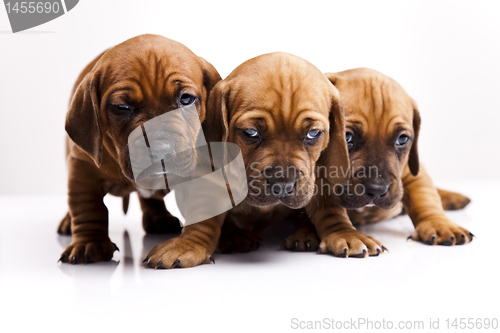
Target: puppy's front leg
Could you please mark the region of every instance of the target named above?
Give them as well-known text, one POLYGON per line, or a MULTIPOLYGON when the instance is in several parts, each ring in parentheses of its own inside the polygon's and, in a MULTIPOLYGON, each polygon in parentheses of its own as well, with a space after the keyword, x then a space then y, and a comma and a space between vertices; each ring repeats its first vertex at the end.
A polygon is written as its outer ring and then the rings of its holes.
POLYGON ((347 214, 346 210, 333 201, 321 196, 316 200, 312 200, 307 207, 308 214, 315 227, 321 242, 318 248, 318 253, 331 253, 336 256, 343 257, 356 257, 377 256, 386 249, 378 240, 359 231, 353 226, 347 214))
POLYGON ((155 246, 148 254, 144 261, 146 267, 171 269, 169 268, 182 268, 193 267, 202 264, 206 264, 214 261, 212 255, 215 249, 221 233, 221 229, 226 213, 220 215, 191 225, 185 226, 180 236, 168 240, 155 246))
POLYGON ((413 240, 420 241, 427 244, 432 245, 438 244, 443 245, 460 245, 472 241, 473 235, 467 230, 459 226, 447 218, 444 211, 440 197, 438 192, 424 168, 420 165, 419 171, 417 175, 413 177, 407 166, 404 172, 403 182, 404 188, 404 195, 403 204, 415 227, 415 232, 410 236, 413 240))
POLYGON ((244 253, 256 250, 260 247, 261 239, 254 231, 240 228, 234 220, 231 213, 227 216, 221 231, 221 235, 217 245, 217 251, 224 254, 239 253, 244 253))
POLYGON ((182 229, 178 218, 170 214, 170 213, 166 208, 165 203, 163 199, 149 198, 144 198, 139 194, 140 205, 143 212, 143 216, 142 223, 144 231, 149 234, 154 234, 173 233, 180 232, 182 229))
POLYGON ((98 169, 94 165, 89 162, 70 157, 69 156, 68 161, 69 181, 68 185, 69 205, 71 220, 71 224, 72 242, 61 255, 60 261, 74 264, 81 263, 87 263, 101 261, 109 261, 113 256, 114 251, 118 249, 115 244, 111 242, 108 236, 108 211, 103 202, 103 198, 105 193, 98 169))

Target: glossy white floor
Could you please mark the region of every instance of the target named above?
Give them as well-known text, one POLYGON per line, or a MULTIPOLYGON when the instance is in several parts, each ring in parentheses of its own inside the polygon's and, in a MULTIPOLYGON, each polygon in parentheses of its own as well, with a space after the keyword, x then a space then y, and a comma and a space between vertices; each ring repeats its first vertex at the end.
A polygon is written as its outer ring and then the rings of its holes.
POLYGON ((71 238, 58 236, 55 231, 57 224, 66 211, 65 197, 0 197, 0 332, 31 331, 57 332, 100 331, 107 329, 145 332, 149 329, 180 332, 191 331, 195 328, 199 331, 280 332, 308 324, 304 321, 343 320, 366 318, 372 321, 392 321, 395 327, 401 321, 423 321, 427 331, 430 319, 440 319, 440 329, 446 329, 446 318, 499 318, 499 281, 498 240, 500 225, 497 210, 499 202, 498 189, 500 182, 439 184, 469 195, 473 201, 464 211, 448 213, 451 218, 477 235, 472 244, 452 247, 423 245, 406 239, 412 231, 412 224, 407 216, 365 227, 363 231, 378 238, 391 252, 366 259, 344 259, 313 253, 292 253, 279 250, 279 245, 287 229, 286 225, 266 238, 264 247, 253 253, 234 255, 215 254, 216 263, 189 269, 157 270, 143 268, 141 262, 150 247, 165 238, 145 236, 141 228, 139 207, 136 197, 132 198, 129 214, 123 217, 119 198, 106 198, 110 213, 110 237, 121 249, 112 262, 75 266, 57 263, 60 254, 71 238))

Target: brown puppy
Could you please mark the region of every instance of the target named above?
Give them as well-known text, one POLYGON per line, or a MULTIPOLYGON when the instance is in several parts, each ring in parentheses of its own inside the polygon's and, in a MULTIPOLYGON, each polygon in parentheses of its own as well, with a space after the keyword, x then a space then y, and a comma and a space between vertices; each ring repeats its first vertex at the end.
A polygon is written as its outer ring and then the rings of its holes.
POLYGON ((161 268, 188 267, 209 262, 217 244, 226 215, 229 222, 260 235, 272 225, 280 222, 295 209, 304 207, 313 196, 315 177, 313 170, 321 152, 329 143, 336 153, 328 155, 330 164, 347 168, 348 158, 344 135, 344 116, 337 91, 317 68, 301 58, 288 54, 279 52, 258 56, 240 65, 224 80, 219 82, 213 89, 210 95, 206 120, 202 125, 208 141, 220 141, 236 143, 241 149, 246 171, 249 194, 243 202, 229 212, 205 221, 184 227, 182 235, 153 247, 145 261, 147 266, 161 268))
MULTIPOLYGON (((129 193, 138 189, 143 213, 143 225, 146 232, 162 232, 180 230, 178 220, 166 210, 162 197, 168 193, 168 188, 164 190, 141 190, 134 181, 127 140, 131 132, 151 119, 186 105, 195 106, 201 122, 205 119, 207 101, 210 90, 221 78, 212 65, 194 54, 184 45, 161 36, 153 35, 142 35, 128 40, 106 51, 86 67, 77 80, 66 120, 66 130, 70 139, 68 146, 68 157, 69 179, 68 184, 69 212, 58 228, 61 234, 71 233, 73 237, 71 243, 59 259, 63 262, 79 263, 110 260, 117 248, 108 238, 108 212, 102 198, 108 193, 128 198, 129 193)), ((193 145, 190 141, 196 140, 200 126, 196 129, 178 126, 171 135, 175 135, 178 144, 193 145)), ((160 141, 168 138, 160 136, 153 139, 160 141)))
MULTIPOLYGON (((321 241, 320 251, 342 256, 357 256, 378 255, 382 248, 378 241, 356 230, 351 223, 359 224, 383 220, 401 214, 403 207, 414 223, 415 231, 411 237, 427 244, 458 245, 471 241, 473 236, 470 232, 450 221, 445 215, 438 190, 434 187, 430 178, 419 162, 417 144, 420 125, 420 116, 415 102, 410 98, 399 84, 382 74, 370 69, 355 69, 333 74, 325 74, 339 91, 346 115, 346 140, 348 145, 350 162, 350 177, 341 194, 329 196, 319 196, 317 200, 313 200, 308 209, 321 241), (348 209, 349 216, 339 206, 335 207, 335 202, 348 209)), ((441 195, 449 201, 448 208, 465 206, 469 201, 466 197, 442 190, 441 195)), ((335 150, 328 148, 325 154, 334 154, 335 150)))

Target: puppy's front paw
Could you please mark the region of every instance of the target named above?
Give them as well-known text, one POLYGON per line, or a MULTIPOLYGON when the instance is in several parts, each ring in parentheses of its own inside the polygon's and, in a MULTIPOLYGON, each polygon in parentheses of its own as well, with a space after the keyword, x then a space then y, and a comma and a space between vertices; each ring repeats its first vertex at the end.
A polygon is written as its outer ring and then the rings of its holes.
POLYGON ((346 229, 334 232, 322 239, 318 249, 318 253, 331 253, 335 256, 342 257, 358 257, 360 258, 370 256, 377 256, 381 253, 387 250, 378 240, 359 231, 351 229, 346 229))
POLYGON ((459 226, 447 219, 439 219, 437 220, 423 221, 418 224, 413 234, 408 238, 430 245, 461 245, 470 242, 474 238, 473 234, 466 229, 459 226))
POLYGON ((441 199, 443 208, 445 210, 458 210, 463 208, 467 206, 471 201, 469 198, 461 194, 447 191, 441 191, 440 194, 441 199))
POLYGON ((261 239, 255 234, 251 231, 243 229, 237 228, 229 230, 223 230, 218 243, 217 248, 218 252, 227 254, 234 253, 244 253, 256 250, 260 247, 261 243, 261 239))
POLYGON ((143 262, 145 266, 157 269, 184 268, 193 267, 202 264, 206 264, 214 261, 209 251, 206 247, 199 243, 180 236, 168 240, 153 247, 143 262))
POLYGON ((112 259, 114 251, 119 250, 117 246, 108 239, 106 240, 90 240, 84 241, 74 240, 66 249, 62 254, 59 261, 66 263, 76 264, 83 263, 91 263, 101 261, 109 261, 112 259))
POLYGON ((64 218, 63 218, 58 227, 58 231, 57 229, 58 234, 63 235, 71 235, 71 218, 68 212, 64 218))
POLYGON ((306 228, 302 228, 304 229, 299 229, 295 231, 295 233, 287 237, 282 245, 283 248, 288 250, 297 251, 303 250, 306 251, 314 251, 318 249, 318 245, 320 242, 316 232, 314 229, 306 228))

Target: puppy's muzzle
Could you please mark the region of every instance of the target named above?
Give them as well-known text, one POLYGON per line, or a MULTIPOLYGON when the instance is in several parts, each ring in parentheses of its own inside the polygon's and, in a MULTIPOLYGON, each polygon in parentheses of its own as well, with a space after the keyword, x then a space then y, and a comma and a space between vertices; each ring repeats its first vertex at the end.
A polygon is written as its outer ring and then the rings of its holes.
MULTIPOLYGON (((196 148, 206 144, 198 116, 196 107, 189 106, 177 110, 169 111, 146 122, 134 129, 130 134, 128 140, 129 155, 134 179, 136 183, 144 181, 148 178, 160 178, 175 175, 183 177, 190 176, 195 170, 197 157, 196 148)), ((151 184, 145 186, 152 187, 151 184)))
POLYGON ((365 189, 365 194, 371 201, 375 201, 379 199, 384 197, 388 192, 390 187, 389 183, 383 180, 379 179, 374 179, 376 180, 371 180, 363 183, 363 185, 365 189))
POLYGON ((272 196, 279 199, 289 197, 293 195, 296 187, 297 182, 283 181, 270 181, 269 184, 271 191, 270 191, 272 196))
POLYGON ((174 174, 181 176, 189 176, 196 163, 196 156, 195 149, 182 150, 170 136, 156 141, 149 140, 149 158, 144 158, 139 162, 143 162, 138 167, 144 170, 136 177, 136 181, 141 181, 149 177, 156 178, 163 177, 174 174))

